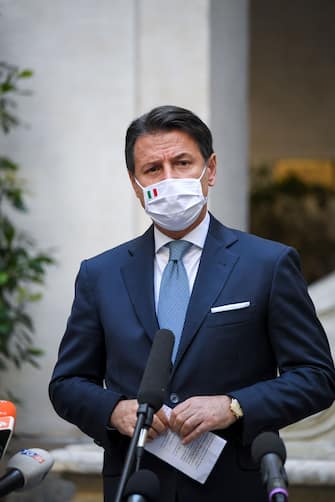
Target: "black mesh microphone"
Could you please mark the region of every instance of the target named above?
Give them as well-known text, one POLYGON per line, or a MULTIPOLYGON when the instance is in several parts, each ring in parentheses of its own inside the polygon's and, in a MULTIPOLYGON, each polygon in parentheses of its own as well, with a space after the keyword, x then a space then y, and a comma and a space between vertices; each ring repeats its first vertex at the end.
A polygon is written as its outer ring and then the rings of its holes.
POLYGON ((127 502, 153 502, 158 501, 160 490, 160 485, 159 480, 156 474, 149 470, 143 469, 133 473, 129 479, 126 486, 124 495, 127 502))
POLYGON ((166 391, 169 380, 172 365, 171 360, 174 342, 174 334, 169 330, 165 329, 161 329, 156 332, 145 370, 142 379, 137 398, 139 403, 138 414, 144 413, 146 418, 141 429, 137 445, 137 466, 139 466, 140 460, 143 453, 143 449, 147 439, 148 431, 152 423, 154 413, 160 409, 164 402, 166 395, 166 391))
POLYGON ((260 465, 263 483, 265 484, 270 502, 287 502, 288 498, 288 492, 287 490, 288 482, 284 466, 286 459, 286 449, 283 441, 278 435, 272 432, 264 432, 255 438, 251 447, 252 456, 257 465, 260 465))
POLYGON ((156 332, 148 359, 141 382, 137 398, 139 404, 137 412, 137 419, 134 432, 129 446, 117 492, 115 502, 121 502, 123 492, 134 460, 135 452, 137 457, 136 466, 138 472, 148 431, 152 424, 154 413, 160 409, 163 405, 170 376, 172 351, 174 343, 174 334, 169 330, 165 329, 161 329, 156 332))
POLYGON ((174 343, 174 334, 169 330, 165 329, 161 329, 156 332, 152 346, 140 386, 137 398, 139 403, 149 405, 155 412, 160 409, 164 401, 166 394, 166 390, 170 376, 172 351, 174 343))

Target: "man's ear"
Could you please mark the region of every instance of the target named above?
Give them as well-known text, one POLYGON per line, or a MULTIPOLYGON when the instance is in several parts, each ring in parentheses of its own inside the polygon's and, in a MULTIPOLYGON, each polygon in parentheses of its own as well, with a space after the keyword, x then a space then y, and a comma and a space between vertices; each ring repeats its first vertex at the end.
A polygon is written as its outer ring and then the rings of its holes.
POLYGON ((216 155, 217 154, 213 153, 212 154, 208 160, 207 162, 208 176, 208 186, 214 186, 216 178, 216 172, 217 160, 216 155))

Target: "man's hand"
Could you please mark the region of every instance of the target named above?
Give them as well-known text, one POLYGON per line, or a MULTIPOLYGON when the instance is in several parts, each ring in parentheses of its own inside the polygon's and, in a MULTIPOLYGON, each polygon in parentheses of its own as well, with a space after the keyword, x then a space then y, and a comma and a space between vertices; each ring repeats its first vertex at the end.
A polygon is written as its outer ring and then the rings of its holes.
MULTIPOLYGON (((110 418, 110 425, 115 428, 122 434, 131 437, 133 436, 134 431, 137 419, 138 402, 134 399, 129 400, 121 400, 115 407, 110 418)), ((148 439, 153 439, 165 432, 168 427, 168 419, 161 408, 154 416, 152 425, 148 432, 148 439)))
POLYGON ((209 431, 226 428, 237 420, 235 416, 230 409, 231 398, 227 396, 199 396, 197 397, 192 397, 179 404, 172 410, 169 423, 171 430, 179 435, 185 445, 197 438, 202 434, 209 431))

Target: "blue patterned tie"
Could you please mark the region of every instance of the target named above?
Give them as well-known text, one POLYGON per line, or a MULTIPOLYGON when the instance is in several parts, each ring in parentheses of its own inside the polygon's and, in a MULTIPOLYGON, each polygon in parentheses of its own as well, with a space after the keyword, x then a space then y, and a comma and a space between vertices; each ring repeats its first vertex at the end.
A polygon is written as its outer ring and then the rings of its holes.
POLYGON ((182 240, 178 240, 167 243, 170 253, 168 262, 163 272, 161 281, 158 304, 157 313, 159 324, 161 329, 170 329, 175 336, 175 342, 172 357, 172 362, 176 361, 175 360, 179 345, 185 319, 186 311, 188 306, 190 294, 188 277, 183 263, 182 258, 186 251, 191 247, 192 243, 182 240))

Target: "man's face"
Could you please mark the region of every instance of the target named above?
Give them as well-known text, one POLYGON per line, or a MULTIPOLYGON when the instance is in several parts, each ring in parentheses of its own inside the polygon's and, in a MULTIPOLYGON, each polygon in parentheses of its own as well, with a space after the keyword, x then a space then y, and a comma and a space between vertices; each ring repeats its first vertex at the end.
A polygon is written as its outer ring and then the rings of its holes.
MULTIPOLYGON (((137 185, 134 178, 144 187, 148 186, 169 178, 200 178, 205 165, 205 160, 202 155, 196 142, 187 133, 177 130, 171 131, 162 131, 141 136, 136 141, 134 149, 134 158, 135 170, 134 174, 129 174, 136 195, 140 200, 144 208, 144 202, 142 189, 137 185)), ((208 187, 214 185, 216 172, 216 157, 213 153, 206 163, 207 168, 201 180, 202 189, 205 196, 208 194, 208 187)))

